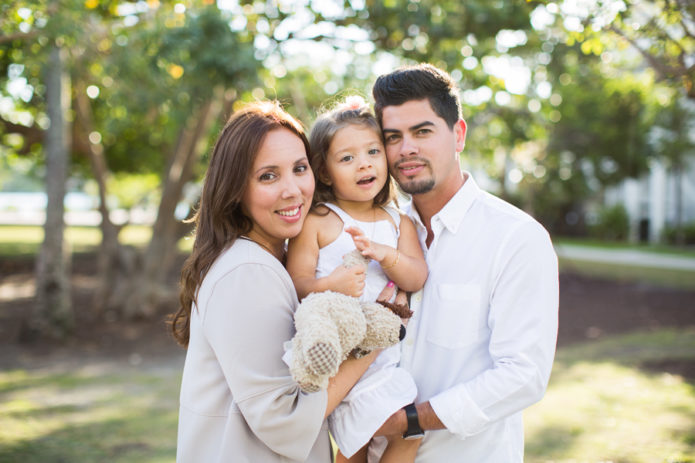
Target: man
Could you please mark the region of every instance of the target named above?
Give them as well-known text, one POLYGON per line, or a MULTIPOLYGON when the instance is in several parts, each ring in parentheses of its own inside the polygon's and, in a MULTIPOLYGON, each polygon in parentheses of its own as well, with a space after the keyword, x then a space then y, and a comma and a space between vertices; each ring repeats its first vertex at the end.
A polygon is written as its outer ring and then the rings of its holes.
POLYGON ((412 374, 419 390, 415 404, 395 413, 382 427, 378 434, 417 437, 424 429, 424 438, 417 454, 416 462, 437 462, 506 463, 523 461, 523 435, 522 410, 541 399, 547 386, 555 351, 558 317, 558 283, 557 260, 547 231, 526 213, 480 189, 470 174, 460 169, 458 152, 463 151, 467 126, 461 115, 457 86, 448 74, 428 64, 398 69, 377 79, 373 89, 375 110, 382 127, 390 171, 404 192, 413 195, 409 213, 417 227, 430 273, 424 288, 411 296, 411 308, 414 312, 402 344, 401 366, 412 374))

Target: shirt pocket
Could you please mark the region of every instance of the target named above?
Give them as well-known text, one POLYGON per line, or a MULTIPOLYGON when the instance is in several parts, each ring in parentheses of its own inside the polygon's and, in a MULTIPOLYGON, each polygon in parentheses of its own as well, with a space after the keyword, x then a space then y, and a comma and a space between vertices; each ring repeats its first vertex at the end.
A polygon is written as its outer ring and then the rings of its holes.
POLYGON ((430 321, 427 336, 427 340, 439 346, 451 349, 464 347, 479 340, 481 331, 480 325, 482 312, 480 307, 481 295, 480 284, 470 283, 464 284, 441 284, 437 285, 438 304, 433 307, 427 307, 427 317, 430 321))

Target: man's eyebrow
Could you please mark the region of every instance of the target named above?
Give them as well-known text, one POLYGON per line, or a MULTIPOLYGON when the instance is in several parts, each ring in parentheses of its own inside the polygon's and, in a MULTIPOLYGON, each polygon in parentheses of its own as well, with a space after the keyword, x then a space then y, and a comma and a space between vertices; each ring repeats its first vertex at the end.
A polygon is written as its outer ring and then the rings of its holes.
POLYGON ((432 126, 436 125, 432 122, 430 121, 424 121, 424 122, 417 124, 409 128, 409 131, 415 131, 425 126, 432 126))
MULTIPOLYGON (((432 126, 436 125, 433 122, 429 121, 424 121, 420 123, 410 127, 407 130, 411 132, 416 131, 421 128, 427 126, 432 126)), ((401 131, 396 129, 384 128, 382 130, 383 133, 400 133, 401 131)))

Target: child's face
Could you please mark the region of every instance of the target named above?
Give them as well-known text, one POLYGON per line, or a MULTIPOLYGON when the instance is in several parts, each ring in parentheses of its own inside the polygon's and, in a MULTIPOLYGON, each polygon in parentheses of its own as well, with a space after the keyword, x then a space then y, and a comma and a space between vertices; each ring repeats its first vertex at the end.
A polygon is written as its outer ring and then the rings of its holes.
POLYGON ((385 151, 380 135, 371 128, 358 125, 348 125, 337 132, 334 136, 328 151, 326 161, 327 181, 330 185, 337 199, 345 201, 372 201, 383 187, 388 178, 388 170, 385 151))

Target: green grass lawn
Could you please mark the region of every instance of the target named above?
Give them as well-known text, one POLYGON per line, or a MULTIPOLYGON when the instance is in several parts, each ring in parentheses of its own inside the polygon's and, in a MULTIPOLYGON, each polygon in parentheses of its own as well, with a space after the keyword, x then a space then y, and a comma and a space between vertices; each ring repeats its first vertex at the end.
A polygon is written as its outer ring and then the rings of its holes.
POLYGON ((694 462, 695 448, 695 383, 675 374, 657 370, 654 366, 661 362, 695 362, 695 330, 667 330, 610 337, 559 349, 546 397, 525 413, 527 462, 534 463, 548 462, 565 463, 575 462, 676 463, 694 462))
POLYGON ((594 262, 565 258, 559 258, 560 271, 580 274, 595 278, 600 278, 625 282, 640 282, 659 286, 688 289, 695 289, 695 271, 632 266, 613 263, 594 262))
MULTIPOLYGON (((0 227, 0 256, 14 256, 31 255, 37 253, 43 240, 43 228, 39 226, 4 226, 0 227)), ((96 227, 66 227, 65 238, 72 251, 77 253, 93 251, 98 247, 101 241, 101 230, 96 227)), ((151 227, 140 225, 128 225, 122 230, 119 237, 122 243, 139 247, 146 245, 150 240, 152 231, 151 227)), ((188 238, 182 238, 179 244, 179 250, 186 251, 192 247, 192 240, 188 238)))
POLYGON ((136 369, 128 365, 105 364, 85 362, 83 366, 32 370, 14 370, 0 372, 0 462, 115 462, 173 462, 175 456, 178 407, 178 393, 182 363, 165 368, 136 369))
MULTIPOLYGON (((533 463, 623 462, 628 463, 692 463, 695 452, 695 384, 678 375, 656 370, 651 366, 662 361, 695 361, 695 331, 683 329, 621 335, 559 349, 546 398, 526 411, 526 462, 533 463)), ((153 367, 83 362, 80 366, 30 370, 0 371, 0 462, 42 463, 47 461, 84 462, 171 462, 175 454, 178 390, 182 363, 175 359, 153 367)))

